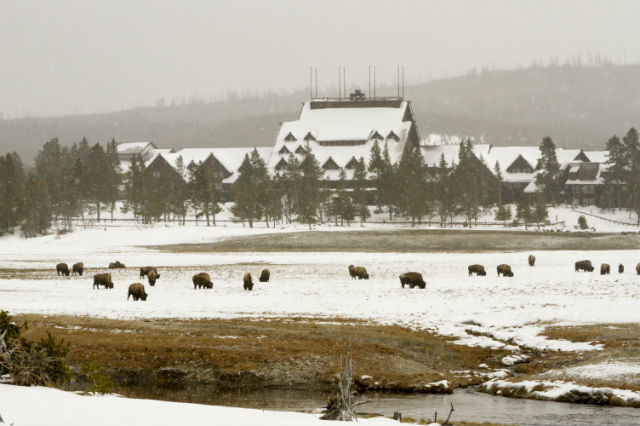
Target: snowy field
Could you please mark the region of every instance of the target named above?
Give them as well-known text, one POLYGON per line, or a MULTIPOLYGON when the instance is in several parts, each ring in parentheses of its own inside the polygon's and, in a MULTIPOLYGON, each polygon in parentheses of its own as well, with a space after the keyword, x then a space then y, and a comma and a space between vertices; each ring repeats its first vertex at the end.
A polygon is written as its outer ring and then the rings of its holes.
POLYGON ((33 240, 25 241, 25 247, 2 245, 0 258, 0 307, 14 314, 25 313, 83 315, 119 319, 180 317, 185 318, 279 317, 290 316, 357 318, 382 323, 395 323, 457 337, 462 344, 517 349, 514 345, 539 348, 581 350, 598 349, 595 345, 548 340, 537 335, 545 326, 595 323, 640 322, 640 301, 637 297, 640 280, 633 269, 640 260, 640 251, 539 251, 535 268, 527 266, 527 252, 500 253, 164 253, 140 248, 105 246, 87 240, 91 230, 43 241, 36 246, 33 240), (156 265, 162 275, 155 287, 146 286, 149 297, 146 302, 126 301, 127 286, 139 280, 137 266, 156 265), (55 264, 61 260, 70 264, 82 260, 88 270, 84 277, 56 277, 55 264), (597 268, 601 262, 612 264, 612 275, 574 272, 574 261, 590 258, 597 268), (397 275, 408 271, 421 272, 428 284, 425 290, 401 288, 397 275), (242 291, 242 275, 251 271, 255 282, 263 266, 271 269, 271 283, 256 283, 253 293, 242 291), (112 272, 115 285, 113 290, 92 290, 92 276, 95 272, 112 272), (214 283, 214 290, 194 290, 190 278, 199 271, 209 272, 214 283), (351 280, 347 271, 348 264, 365 265, 371 276, 370 280, 351 280), (513 278, 497 278, 495 266, 501 263, 511 264, 515 274, 513 278), (467 276, 467 266, 476 263, 485 265, 487 277, 467 276), (127 265, 125 270, 108 270, 104 267, 116 258, 127 265), (626 274, 617 274, 618 262, 627 265, 626 274), (75 239, 85 241, 74 245, 75 239))

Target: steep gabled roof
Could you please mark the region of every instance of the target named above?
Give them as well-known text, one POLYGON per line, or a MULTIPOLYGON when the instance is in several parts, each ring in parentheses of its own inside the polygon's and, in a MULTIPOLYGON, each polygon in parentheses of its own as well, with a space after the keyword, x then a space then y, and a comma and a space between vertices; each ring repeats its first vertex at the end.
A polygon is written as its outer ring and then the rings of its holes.
POLYGON ((332 158, 333 157, 329 157, 324 163, 322 166, 323 169, 328 170, 335 170, 340 169, 340 168, 332 158))
POLYGON ((344 167, 347 169, 354 169, 357 167, 358 161, 355 157, 352 157, 349 161, 344 167))

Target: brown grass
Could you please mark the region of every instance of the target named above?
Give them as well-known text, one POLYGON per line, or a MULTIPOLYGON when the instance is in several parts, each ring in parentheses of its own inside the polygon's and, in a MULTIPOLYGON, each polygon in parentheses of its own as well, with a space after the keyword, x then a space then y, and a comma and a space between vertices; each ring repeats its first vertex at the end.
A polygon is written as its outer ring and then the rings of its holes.
POLYGON ((333 232, 321 231, 285 233, 230 238, 219 242, 199 244, 186 244, 163 246, 154 246, 150 248, 173 252, 235 252, 248 250, 269 252, 290 251, 305 252, 309 251, 380 252, 428 252, 432 251, 465 252, 505 250, 521 250, 525 247, 529 250, 583 250, 636 249, 640 248, 640 234, 572 233, 544 232, 461 230, 444 230, 378 230, 333 232))
POLYGON ((505 354, 501 351, 455 345, 441 336, 392 325, 377 325, 349 319, 339 319, 329 322, 298 318, 267 320, 236 319, 230 320, 201 320, 193 321, 169 319, 145 321, 127 321, 65 316, 49 317, 26 315, 16 319, 29 321, 28 337, 44 335, 46 329, 71 343, 70 363, 77 366, 88 360, 94 352, 108 370, 122 375, 120 382, 131 380, 130 373, 137 372, 139 377, 152 377, 159 368, 172 367, 187 371, 190 380, 216 383, 219 387, 283 386, 326 387, 335 379, 341 354, 346 353, 350 340, 354 359, 354 376, 369 375, 379 382, 382 390, 410 391, 415 387, 438 380, 448 379, 455 385, 470 384, 466 376, 460 377, 449 371, 474 370, 481 362, 499 368, 499 361, 505 354))

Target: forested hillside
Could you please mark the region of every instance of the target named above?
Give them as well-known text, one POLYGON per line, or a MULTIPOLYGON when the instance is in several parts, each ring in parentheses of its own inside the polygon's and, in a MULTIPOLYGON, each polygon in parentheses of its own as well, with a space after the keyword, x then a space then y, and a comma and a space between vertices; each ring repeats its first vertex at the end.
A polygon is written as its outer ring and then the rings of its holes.
MULTIPOLYGON (((612 134, 625 132, 631 127, 640 125, 640 65, 566 66, 531 67, 517 70, 481 72, 406 87, 405 96, 412 100, 416 118, 423 133, 429 132, 484 137, 485 142, 497 145, 516 144, 537 144, 543 136, 550 135, 559 146, 603 149, 604 143, 612 134)), ((64 117, 0 120, 0 147, 2 151, 17 151, 28 164, 46 140, 56 137, 65 145, 79 142, 84 135, 91 142, 106 142, 114 138, 118 141, 133 140, 150 140, 160 147, 177 147, 271 146, 281 121, 296 119, 302 102, 309 96, 305 89, 290 93, 259 96, 233 97, 226 101, 140 108, 118 112, 64 117)))

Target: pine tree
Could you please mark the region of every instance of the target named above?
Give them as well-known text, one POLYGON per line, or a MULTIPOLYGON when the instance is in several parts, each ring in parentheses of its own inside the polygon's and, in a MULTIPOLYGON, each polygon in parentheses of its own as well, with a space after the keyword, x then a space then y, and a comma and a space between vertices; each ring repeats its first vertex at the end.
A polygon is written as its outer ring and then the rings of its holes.
POLYGON ((223 210, 220 204, 221 200, 221 196, 218 185, 218 182, 213 174, 213 171, 206 161, 197 163, 191 162, 187 168, 188 176, 188 191, 191 202, 197 217, 204 215, 208 226, 212 223, 216 227, 216 215, 223 210))
POLYGON ((460 143, 458 159, 458 165, 454 167, 450 180, 450 191, 454 195, 456 202, 465 214, 467 226, 471 226, 472 221, 477 221, 479 207, 481 203, 480 197, 481 193, 479 176, 480 170, 480 163, 473 153, 471 140, 469 139, 460 143))
POLYGON ((435 197, 438 202, 438 212, 440 219, 441 226, 445 226, 447 217, 453 209, 454 199, 450 186, 449 169, 444 154, 442 154, 435 172, 435 197))
POLYGON ((188 210, 187 203, 189 196, 188 185, 185 181, 188 175, 188 172, 185 166, 183 158, 181 154, 176 160, 175 168, 178 175, 181 179, 177 181, 172 190, 173 194, 172 205, 171 209, 173 214, 180 218, 183 226, 186 222, 187 210, 188 210))
POLYGON ((636 213, 638 220, 638 224, 640 224, 640 145, 638 133, 635 128, 631 128, 623 139, 625 155, 627 161, 625 183, 626 188, 629 195, 630 206, 636 213))
POLYGON ((106 204, 113 200, 117 195, 117 184, 114 179, 113 174, 118 172, 113 170, 113 166, 110 159, 100 144, 96 143, 89 151, 87 159, 88 168, 92 171, 86 175, 88 192, 87 196, 95 205, 97 222, 101 221, 101 207, 103 203, 106 204), (115 183, 115 189, 112 187, 115 183))
POLYGON ((525 228, 527 230, 527 225, 530 221, 532 216, 530 200, 529 196, 526 194, 522 194, 517 203, 517 213, 516 218, 524 222, 525 228))
POLYGON ((25 173, 21 159, 18 154, 14 153, 8 153, 4 156, 0 156, 0 236, 8 232, 19 225, 20 220, 24 212, 24 199, 25 173))
POLYGON ((539 230, 540 228, 540 223, 546 220, 548 216, 548 213, 545 199, 543 193, 537 193, 536 196, 535 205, 531 213, 531 217, 536 223, 539 230))
POLYGON ((536 184, 537 186, 543 194, 546 200, 551 200, 554 206, 561 192, 560 173, 560 167, 556 155, 556 149, 555 145, 550 137, 544 137, 539 147, 541 154, 540 167, 541 171, 536 176, 536 184))
POLYGON ((621 208, 623 204, 622 202, 624 193, 623 186, 626 176, 627 164, 624 147, 618 136, 614 135, 606 142, 606 149, 609 154, 606 164, 606 168, 602 174, 604 182, 603 189, 607 207, 621 208))
POLYGON ((399 203, 399 208, 406 216, 411 217, 412 225, 415 225, 416 220, 421 221, 422 216, 425 214, 427 201, 426 194, 426 170, 420 148, 416 146, 408 148, 401 160, 399 168, 398 181, 400 188, 399 203))
POLYGON ((367 204, 367 194, 366 190, 367 184, 367 175, 366 166, 363 158, 361 157, 354 170, 353 179, 353 198, 357 215, 359 216, 361 225, 371 216, 367 204))
MULTIPOLYGON (((66 205, 66 197, 69 183, 67 179, 69 175, 64 167, 68 150, 62 148, 57 138, 54 138, 44 144, 42 148, 38 153, 35 159, 35 170, 38 177, 43 181, 46 186, 49 196, 52 213, 58 218, 68 216, 68 211, 65 209, 66 205)), ((36 179, 32 179, 31 184, 35 186, 36 179)))
MULTIPOLYGON (((384 204, 385 204, 383 194, 384 190, 383 185, 384 170, 386 165, 379 145, 377 141, 375 141, 371 149, 368 171, 371 174, 373 187, 375 188, 375 203, 379 212, 384 204)), ((388 156, 388 147, 385 143, 385 147, 388 156)))
POLYGON ((51 226, 51 217, 52 213, 49 193, 45 181, 33 173, 29 173, 25 183, 24 198, 24 211, 23 220, 21 228, 25 238, 33 237, 45 233, 47 229, 51 226))
POLYGON ((272 197, 271 193, 272 189, 271 180, 264 161, 260 156, 256 148, 253 149, 250 159, 254 173, 256 189, 256 197, 253 208, 254 212, 254 219, 259 220, 263 217, 268 228, 270 219, 268 207, 272 197))
POLYGON ((242 221, 248 221, 250 228, 253 228, 253 221, 256 215, 255 209, 257 197, 257 192, 255 175, 255 171, 250 158, 247 153, 238 171, 238 178, 234 184, 234 204, 231 209, 232 213, 242 221))
POLYGON ((494 172, 496 179, 497 186, 496 191, 496 197, 498 207, 502 206, 502 190, 503 178, 499 162, 496 162, 494 169, 494 172))
POLYGON ((393 220, 393 215, 394 207, 397 206, 399 189, 398 184, 398 177, 397 166, 391 163, 388 145, 385 141, 382 157, 380 192, 379 197, 381 198, 380 203, 386 206, 389 214, 389 221, 393 220))
POLYGON ((310 230, 311 225, 317 221, 317 214, 321 204, 322 198, 320 183, 323 172, 319 165, 315 156, 309 149, 304 155, 303 159, 300 164, 300 182, 299 187, 297 212, 300 222, 308 224, 310 230))
POLYGON ((122 182, 121 173, 120 162, 117 151, 117 145, 114 139, 107 145, 106 153, 106 157, 108 161, 108 166, 106 170, 105 183, 105 201, 110 204, 111 220, 112 222, 114 218, 114 212, 116 203, 121 196, 120 191, 120 186, 122 182))
POLYGON ((136 218, 141 218, 146 222, 144 215, 145 186, 144 171, 144 162, 141 157, 142 156, 136 154, 132 157, 128 172, 126 174, 125 185, 124 202, 122 210, 125 214, 131 210, 136 218))

